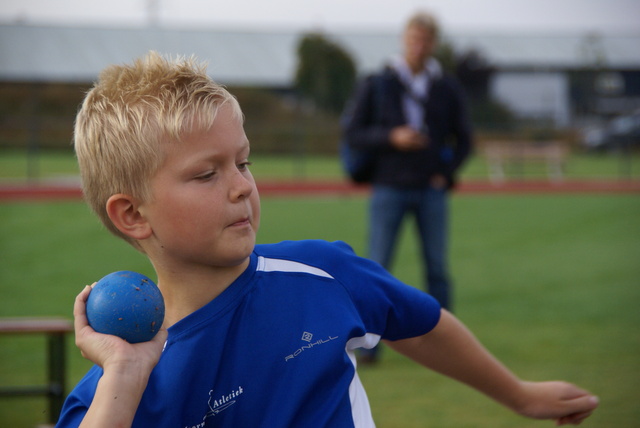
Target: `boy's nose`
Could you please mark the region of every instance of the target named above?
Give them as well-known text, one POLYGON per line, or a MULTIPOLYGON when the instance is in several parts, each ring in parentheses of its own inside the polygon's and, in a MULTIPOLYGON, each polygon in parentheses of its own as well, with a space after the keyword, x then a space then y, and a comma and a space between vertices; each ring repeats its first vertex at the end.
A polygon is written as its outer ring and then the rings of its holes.
POLYGON ((233 176, 232 181, 230 188, 230 198, 232 201, 239 200, 243 199, 249 196, 253 191, 254 186, 253 181, 250 177, 245 176, 238 170, 233 176))

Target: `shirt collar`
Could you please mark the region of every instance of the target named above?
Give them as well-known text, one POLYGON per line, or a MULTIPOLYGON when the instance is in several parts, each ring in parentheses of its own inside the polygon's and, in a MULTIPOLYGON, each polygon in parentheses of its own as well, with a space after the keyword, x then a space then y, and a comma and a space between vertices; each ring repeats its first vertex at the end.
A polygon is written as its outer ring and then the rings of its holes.
POLYGON ((431 57, 426 60, 423 70, 416 75, 413 75, 404 57, 402 56, 393 57, 390 62, 391 67, 395 70, 404 82, 409 83, 416 79, 423 79, 426 77, 436 79, 441 77, 443 73, 441 65, 437 59, 431 57))

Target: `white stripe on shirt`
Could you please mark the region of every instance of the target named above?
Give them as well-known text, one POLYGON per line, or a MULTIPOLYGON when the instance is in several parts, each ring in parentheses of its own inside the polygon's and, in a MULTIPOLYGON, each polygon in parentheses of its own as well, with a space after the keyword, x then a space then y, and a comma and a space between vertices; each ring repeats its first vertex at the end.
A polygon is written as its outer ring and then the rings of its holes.
POLYGON ((306 273, 314 275, 334 279, 331 275, 321 269, 294 261, 279 259, 266 258, 262 256, 258 256, 257 270, 265 272, 291 272, 306 273))

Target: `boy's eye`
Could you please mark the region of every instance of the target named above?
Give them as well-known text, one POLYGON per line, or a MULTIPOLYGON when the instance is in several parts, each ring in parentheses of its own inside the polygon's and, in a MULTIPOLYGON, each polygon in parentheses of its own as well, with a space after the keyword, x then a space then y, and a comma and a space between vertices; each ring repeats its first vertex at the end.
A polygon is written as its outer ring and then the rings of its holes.
POLYGON ((198 180, 207 180, 212 178, 215 174, 214 170, 206 173, 196 176, 197 181, 198 180))
POLYGON ((241 170, 247 169, 248 167, 252 165, 252 162, 249 161, 245 161, 238 164, 238 168, 241 170))

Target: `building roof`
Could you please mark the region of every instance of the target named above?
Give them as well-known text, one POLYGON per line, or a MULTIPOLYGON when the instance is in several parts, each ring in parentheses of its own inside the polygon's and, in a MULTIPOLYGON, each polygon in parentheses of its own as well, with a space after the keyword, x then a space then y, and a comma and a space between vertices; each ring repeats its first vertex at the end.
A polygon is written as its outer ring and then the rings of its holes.
POLYGON ((264 34, 243 32, 215 32, 200 30, 170 30, 155 28, 88 28, 15 25, 1 25, 0 30, 0 79, 9 80, 62 81, 93 81, 103 68, 111 64, 128 63, 152 49, 164 54, 191 56, 196 55, 200 60, 209 61, 209 72, 219 81, 227 84, 248 83, 259 85, 280 85, 288 83, 295 69, 295 50, 297 34, 273 33, 264 34))
POLYGON ((590 67, 595 65, 606 66, 619 69, 640 69, 640 33, 633 35, 599 35, 595 33, 579 34, 531 34, 527 35, 517 34, 484 34, 480 35, 468 34, 458 34, 453 37, 454 46, 462 51, 476 48, 481 52, 485 53, 490 62, 501 68, 521 68, 525 67, 562 69, 590 67))
MULTIPOLYGON (((298 32, 218 31, 207 29, 183 29, 156 27, 134 28, 74 27, 0 24, 0 81, 40 81, 85 82, 94 81, 100 71, 109 64, 128 63, 152 49, 164 54, 194 56, 209 62, 209 72, 217 81, 228 85, 289 86, 295 77, 297 44, 302 34, 298 32)), ((613 68, 640 69, 640 31, 638 34, 597 36, 568 34, 560 35, 453 34, 445 36, 458 53, 473 49, 478 50, 491 64, 499 68, 572 68, 595 65, 596 60, 613 68)), ((398 33, 330 33, 328 37, 338 42, 352 54, 362 74, 378 68, 400 48, 398 33)))

